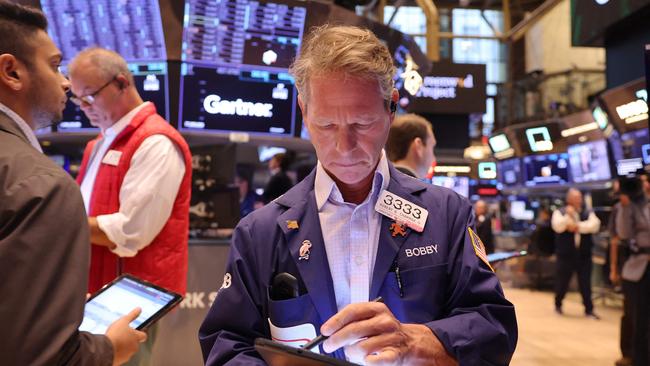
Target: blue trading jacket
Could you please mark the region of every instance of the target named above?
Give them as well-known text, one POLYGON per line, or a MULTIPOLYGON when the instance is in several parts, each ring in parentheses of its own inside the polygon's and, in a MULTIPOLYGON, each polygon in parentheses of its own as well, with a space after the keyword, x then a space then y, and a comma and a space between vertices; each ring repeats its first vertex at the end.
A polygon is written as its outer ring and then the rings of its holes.
MULTIPOLYGON (((378 248, 369 297, 382 296, 386 305, 402 323, 422 323, 431 328, 447 350, 463 365, 508 365, 515 348, 518 334, 514 306, 505 299, 498 278, 477 256, 468 228, 474 228, 474 215, 469 201, 450 190, 424 183, 400 173, 391 164, 388 191, 427 209, 429 214, 422 234, 407 228, 405 236, 392 236, 389 228, 393 221, 383 216, 378 248), (394 269, 396 264, 401 271, 401 295, 394 269)), ((271 326, 275 328, 274 338, 287 342, 286 334, 277 335, 277 329, 311 329, 296 341, 302 341, 316 335, 324 322, 337 312, 334 292, 317 211, 314 190, 315 171, 304 180, 272 203, 244 218, 235 229, 223 284, 198 334, 206 365, 244 365, 265 364, 252 346, 256 337, 272 338, 271 326), (288 300, 270 301, 268 290, 274 274, 287 271, 299 280, 300 296, 288 300), (311 242, 309 260, 300 260, 300 249, 306 239, 311 242)), ((345 358, 341 348, 329 356, 345 358)))

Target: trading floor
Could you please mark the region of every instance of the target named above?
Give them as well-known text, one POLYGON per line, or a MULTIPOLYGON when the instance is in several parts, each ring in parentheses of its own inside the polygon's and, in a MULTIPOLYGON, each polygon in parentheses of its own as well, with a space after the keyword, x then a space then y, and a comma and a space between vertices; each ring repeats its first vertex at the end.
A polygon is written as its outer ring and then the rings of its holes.
POLYGON ((519 329, 519 339, 511 365, 518 366, 558 365, 567 366, 611 366, 621 356, 618 345, 621 310, 620 306, 613 306, 613 301, 608 301, 606 306, 599 301, 595 303, 601 320, 597 321, 585 317, 580 297, 577 292, 570 293, 564 303, 564 315, 560 316, 554 312, 552 291, 534 291, 527 289, 505 288, 506 296, 514 304, 517 313, 519 329))

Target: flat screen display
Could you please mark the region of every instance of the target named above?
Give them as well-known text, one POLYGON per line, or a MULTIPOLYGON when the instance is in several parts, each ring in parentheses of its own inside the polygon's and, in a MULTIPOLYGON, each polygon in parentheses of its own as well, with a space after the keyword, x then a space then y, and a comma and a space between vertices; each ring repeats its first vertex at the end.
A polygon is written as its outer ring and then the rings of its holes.
POLYGON ((457 193, 465 197, 469 197, 469 177, 460 177, 434 176, 432 179, 432 184, 443 187, 451 189, 457 193))
POLYGON ((48 31, 54 42, 63 53, 63 64, 67 64, 78 52, 88 47, 97 46, 113 50, 117 52, 129 62, 137 62, 160 61, 167 59, 161 14, 158 0, 123 0, 119 1, 111 0, 40 0, 41 6, 48 19, 49 24, 48 31))
POLYGON ((600 97, 609 114, 609 121, 614 124, 619 131, 624 132, 642 128, 647 129, 648 115, 647 92, 644 77, 606 91, 600 97))
POLYGON ((489 180, 498 178, 497 177, 497 166, 496 162, 479 162, 478 165, 478 175, 479 179, 485 179, 489 180))
POLYGON ((569 156, 567 153, 553 154, 530 156, 523 157, 524 164, 525 182, 526 186, 554 185, 561 184, 565 184, 569 182, 569 156))
POLYGON ((214 2, 187 0, 185 4, 180 91, 179 122, 180 129, 198 131, 245 132, 270 135, 293 135, 295 122, 299 115, 293 78, 288 73, 288 68, 298 53, 303 36, 307 12, 306 4, 290 1, 243 1, 229 0, 214 2))
MULTIPOLYGON (((128 63, 129 69, 133 75, 136 88, 143 100, 152 102, 156 107, 157 113, 169 120, 169 96, 167 62, 148 62, 146 63, 128 63)), ((63 113, 63 120, 56 125, 56 130, 60 132, 99 131, 99 129, 92 126, 80 107, 68 100, 63 113)), ((67 72, 66 67, 62 67, 64 73, 67 72)))
POLYGON ((117 319, 127 314, 136 307, 140 307, 142 310, 140 315, 129 324, 132 328, 143 329, 163 315, 183 298, 179 295, 171 292, 128 275, 122 275, 90 298, 85 305, 83 321, 79 327, 79 331, 85 331, 95 334, 104 334, 109 326, 117 319))
POLYGON ((568 150, 572 181, 576 183, 579 183, 611 179, 611 171, 609 161, 606 140, 599 140, 569 146, 568 150))
POLYGON ((511 148, 510 142, 508 140, 507 136, 503 133, 502 133, 490 137, 488 140, 490 147, 494 153, 498 153, 504 151, 505 151, 511 148))
POLYGON ((518 158, 512 158, 514 159, 503 160, 498 163, 498 170, 499 182, 505 186, 515 186, 521 184, 522 180, 522 173, 521 160, 518 158))

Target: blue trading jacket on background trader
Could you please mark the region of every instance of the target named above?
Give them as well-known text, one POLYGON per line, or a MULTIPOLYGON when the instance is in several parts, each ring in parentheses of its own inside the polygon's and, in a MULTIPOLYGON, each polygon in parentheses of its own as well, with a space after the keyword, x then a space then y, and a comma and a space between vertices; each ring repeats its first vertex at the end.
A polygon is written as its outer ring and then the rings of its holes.
MULTIPOLYGON (((391 236, 392 220, 382 216, 379 242, 370 291, 370 299, 381 296, 396 318, 403 323, 419 323, 430 327, 447 350, 462 365, 508 365, 514 351, 518 335, 514 307, 504 297, 499 281, 489 266, 479 258, 469 228, 474 228, 474 215, 469 201, 450 190, 423 183, 397 172, 391 164, 388 191, 427 209, 429 213, 423 233, 406 228, 406 236, 391 236), (393 270, 399 265, 401 287, 393 270)), ((307 178, 278 199, 244 218, 235 229, 223 284, 199 332, 201 346, 207 365, 238 364, 264 364, 253 346, 256 337, 271 338, 287 342, 299 340, 303 343, 320 333, 320 326, 338 311, 317 210, 314 189, 315 172, 307 178), (285 271, 299 279, 300 296, 281 301, 270 300, 268 290, 274 275, 285 271), (307 239, 311 244, 308 260, 301 260, 301 248, 307 239)), ((338 358, 346 358, 342 348, 329 355, 338 358)))

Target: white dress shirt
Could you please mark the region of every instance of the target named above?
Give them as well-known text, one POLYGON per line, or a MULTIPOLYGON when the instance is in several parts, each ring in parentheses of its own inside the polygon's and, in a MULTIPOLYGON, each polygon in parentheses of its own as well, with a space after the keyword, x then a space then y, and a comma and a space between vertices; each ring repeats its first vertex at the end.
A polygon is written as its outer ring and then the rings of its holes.
MULTIPOLYGON (((138 251, 146 247, 158 234, 169 218, 185 171, 185 164, 182 152, 169 138, 163 135, 152 135, 145 139, 133 155, 129 169, 125 176, 119 193, 120 209, 116 213, 97 216, 98 226, 117 247, 111 251, 121 257, 131 257, 136 255, 138 251)), ((130 123, 132 119, 148 102, 137 107, 125 115, 112 126, 103 131, 103 139, 98 141, 92 154, 81 187, 82 196, 88 213, 96 177, 103 158, 116 137, 130 123)))
POLYGON ((26 137, 32 146, 37 150, 42 153, 42 149, 32 129, 26 122, 25 120, 16 113, 5 105, 0 102, 0 111, 4 112, 8 117, 14 121, 26 137))
POLYGON ((567 213, 563 215, 559 210, 555 210, 552 215, 551 224, 553 230, 557 233, 564 233, 567 229, 569 221, 576 223, 578 229, 574 234, 574 238, 575 246, 578 247, 581 241, 581 234, 594 234, 598 232, 600 227, 600 221, 595 214, 591 211, 586 221, 581 221, 578 213, 576 212, 573 217, 567 213))
POLYGON ((358 205, 344 202, 342 195, 332 178, 326 173, 321 163, 318 161, 315 179, 315 193, 320 222, 338 309, 340 310, 348 304, 369 301, 369 293, 378 245, 381 214, 375 211, 374 207, 379 195, 388 185, 390 178, 387 160, 383 151, 374 176, 371 191, 364 201, 358 205))

